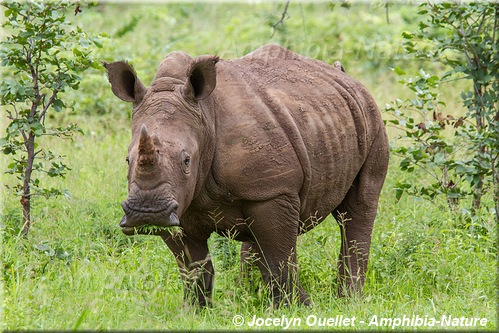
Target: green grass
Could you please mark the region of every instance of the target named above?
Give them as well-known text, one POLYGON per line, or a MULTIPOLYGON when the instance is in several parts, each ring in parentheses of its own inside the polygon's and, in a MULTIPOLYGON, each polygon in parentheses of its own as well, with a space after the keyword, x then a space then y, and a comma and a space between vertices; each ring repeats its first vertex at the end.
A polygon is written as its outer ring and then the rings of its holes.
MULTIPOLYGON (((483 211, 473 219, 464 211, 465 201, 456 212, 448 210, 443 197, 431 202, 405 196, 397 203, 393 194, 396 181, 409 176, 398 169, 398 161, 393 157, 381 199, 374 231, 364 299, 337 299, 336 294, 336 269, 340 235, 336 223, 330 218, 313 230, 299 238, 298 257, 302 284, 313 300, 313 306, 308 308, 295 305, 277 310, 271 308, 259 274, 253 271, 254 281, 241 280, 239 273, 239 243, 216 236, 209 239, 216 273, 213 307, 201 310, 183 303, 181 281, 174 258, 158 236, 124 236, 118 226, 122 213, 120 204, 127 194, 125 155, 130 138, 129 106, 120 102, 112 95, 103 72, 94 71, 85 76, 79 95, 69 95, 76 103, 74 112, 57 115, 48 121, 61 123, 78 122, 86 134, 71 141, 48 140, 43 143, 66 155, 72 169, 64 180, 46 179, 49 184, 68 189, 72 196, 48 200, 36 199, 33 208, 34 223, 28 238, 19 237, 20 209, 18 199, 2 190, 3 206, 1 217, 3 284, 1 329, 97 330, 138 329, 210 330, 250 329, 247 325, 254 315, 261 318, 300 318, 302 322, 296 329, 320 329, 329 327, 307 326, 306 319, 313 314, 316 318, 357 317, 356 327, 330 327, 334 329, 386 330, 386 327, 367 326, 373 317, 400 318, 418 316, 439 319, 443 316, 488 318, 485 329, 496 330, 496 275, 497 237, 490 201, 485 202, 483 211), (238 328, 232 323, 235 315, 242 315, 246 323, 238 328)), ((104 60, 127 59, 134 64, 146 85, 150 82, 156 65, 169 50, 183 49, 192 54, 213 53, 238 56, 248 47, 268 42, 271 30, 267 24, 280 18, 275 4, 199 7, 194 5, 148 6, 124 6, 117 16, 117 5, 105 5, 75 18, 85 29, 113 33, 130 22, 133 15, 140 19, 135 29, 122 37, 109 39, 97 55, 104 60)), ((368 36, 376 36, 385 46, 396 42, 397 30, 413 28, 415 20, 407 8, 396 8, 390 13, 393 26, 384 24, 384 8, 377 7, 329 10, 327 4, 291 6, 290 18, 286 23, 286 34, 278 33, 271 41, 283 43, 340 44, 345 51, 354 48, 355 37, 366 45, 368 36), (372 23, 364 30, 351 18, 358 14, 372 23)), ((342 58, 348 72, 365 82, 380 105, 404 94, 388 67, 398 59, 366 56, 361 52, 359 57, 351 56, 342 58)), ((451 107, 458 104, 458 97, 447 91, 446 100, 451 107)), ((324 57, 329 63, 337 59, 331 52, 324 57)), ((1 175, 4 185, 13 182, 5 175, 1 175)), ((411 177, 417 179, 424 174, 415 172, 411 177)), ((442 330, 440 326, 419 328, 442 330)), ((271 326, 260 329, 283 329, 271 326)))

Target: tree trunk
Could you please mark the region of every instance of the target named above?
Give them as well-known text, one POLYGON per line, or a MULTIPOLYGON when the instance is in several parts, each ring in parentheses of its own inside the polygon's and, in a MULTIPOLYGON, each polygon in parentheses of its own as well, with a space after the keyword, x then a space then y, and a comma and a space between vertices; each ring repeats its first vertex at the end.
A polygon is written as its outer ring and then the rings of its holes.
MULTIPOLYGON (((474 184, 473 195, 472 208, 472 212, 476 212, 480 209, 481 205, 481 200, 483 195, 484 189, 483 190, 485 174, 481 173, 478 176, 478 182, 474 184)), ((475 163, 477 163, 481 166, 485 164, 484 157, 487 151, 487 148, 485 144, 479 144, 477 148, 477 152, 475 155, 475 163)), ((477 128, 479 133, 486 131, 484 123, 483 116, 479 116, 477 119, 477 128)))
MULTIPOLYGON (((499 147, 496 146, 495 155, 492 163, 493 171, 494 194, 495 211, 497 224, 499 225, 499 155, 497 151, 499 147)), ((495 133, 499 133, 499 108, 495 107, 496 114, 494 119, 493 128, 495 133)), ((499 12, 496 9, 496 16, 499 12)), ((499 106, 499 103, 496 104, 499 106)))
POLYGON ((30 195, 29 184, 28 186, 28 190, 26 193, 23 189, 23 194, 20 201, 22 206, 23 212, 23 218, 22 235, 26 236, 29 232, 29 230, 31 226, 31 216, 30 195))
POLYGON ((478 174, 479 179, 477 183, 474 186, 473 195, 472 208, 472 212, 475 213, 480 209, 481 205, 481 201, 483 194, 484 175, 480 174, 479 176, 478 174))
POLYGON ((25 146, 27 150, 27 159, 26 168, 24 172, 23 190, 20 202, 22 206, 23 212, 23 218, 22 233, 25 237, 29 232, 31 225, 31 178, 35 156, 35 136, 33 132, 30 132, 27 140, 25 146))
POLYGON ((494 199, 495 207, 496 221, 499 226, 499 165, 497 166, 496 167, 494 173, 495 182, 494 191, 494 199))
MULTIPOLYGON (((474 94, 473 103, 475 107, 475 114, 477 130, 478 133, 481 134, 486 131, 486 120, 485 116, 486 112, 484 108, 483 96, 485 87, 474 79, 473 78, 473 82, 474 94)), ((478 176, 478 182, 474 186, 473 192, 472 211, 474 213, 478 211, 481 206, 481 202, 484 190, 483 188, 485 175, 481 172, 478 176)), ((486 154, 487 148, 485 143, 480 143, 482 144, 478 144, 477 151, 474 158, 476 163, 480 164, 480 167, 486 163, 484 160, 484 155, 486 154)), ((477 61, 476 66, 481 66, 477 61)))

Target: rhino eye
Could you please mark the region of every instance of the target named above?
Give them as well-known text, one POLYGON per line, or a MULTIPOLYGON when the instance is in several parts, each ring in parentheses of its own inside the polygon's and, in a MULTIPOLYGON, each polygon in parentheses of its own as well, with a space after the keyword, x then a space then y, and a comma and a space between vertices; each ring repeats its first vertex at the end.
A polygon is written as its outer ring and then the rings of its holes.
POLYGON ((184 150, 182 150, 181 155, 182 166, 184 173, 189 173, 190 171, 190 166, 191 158, 188 153, 184 150))
POLYGON ((128 165, 129 165, 130 161, 129 162, 129 158, 128 155, 125 159, 128 165))

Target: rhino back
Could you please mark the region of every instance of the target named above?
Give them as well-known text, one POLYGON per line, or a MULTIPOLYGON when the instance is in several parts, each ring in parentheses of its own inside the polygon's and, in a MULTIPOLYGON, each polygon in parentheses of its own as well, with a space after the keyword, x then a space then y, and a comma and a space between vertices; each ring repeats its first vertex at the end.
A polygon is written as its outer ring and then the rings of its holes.
POLYGON ((367 157, 372 142, 382 126, 380 115, 374 100, 362 85, 342 72, 324 63, 301 56, 275 45, 270 45, 259 49, 245 57, 232 61, 221 61, 217 66, 217 86, 211 98, 216 118, 216 150, 214 160, 214 179, 219 186, 221 195, 228 195, 233 200, 267 200, 280 195, 299 195, 302 221, 309 220, 311 216, 320 219, 327 216, 343 199, 367 157))

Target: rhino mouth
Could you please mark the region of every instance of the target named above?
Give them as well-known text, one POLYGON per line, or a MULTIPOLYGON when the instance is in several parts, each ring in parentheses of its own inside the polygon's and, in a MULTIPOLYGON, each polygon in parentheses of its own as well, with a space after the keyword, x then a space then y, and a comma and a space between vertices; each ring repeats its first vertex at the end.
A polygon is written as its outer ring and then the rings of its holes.
POLYGON ((122 232, 127 235, 143 234, 152 235, 157 235, 161 236, 170 234, 169 227, 176 226, 180 226, 180 221, 176 213, 178 205, 175 201, 164 207, 141 207, 139 208, 131 207, 129 203, 126 201, 122 203, 122 207, 125 213, 119 224, 122 229, 122 232))
MULTIPOLYGON (((121 227, 122 232, 127 236, 140 235, 147 235, 162 236, 166 237, 171 235, 171 226, 161 226, 149 224, 144 225, 131 227, 121 227)), ((122 221, 127 218, 124 214, 122 221)))

